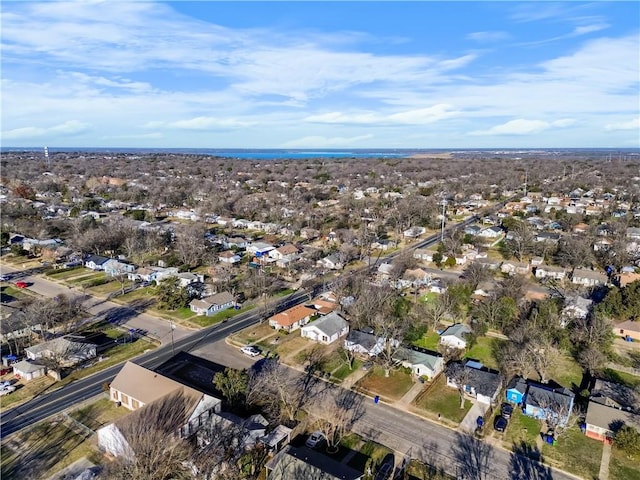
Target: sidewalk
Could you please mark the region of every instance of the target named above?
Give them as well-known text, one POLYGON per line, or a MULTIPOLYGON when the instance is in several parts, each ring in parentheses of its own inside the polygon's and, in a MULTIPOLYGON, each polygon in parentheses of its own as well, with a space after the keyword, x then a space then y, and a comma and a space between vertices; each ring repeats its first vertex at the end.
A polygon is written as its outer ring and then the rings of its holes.
POLYGON ((608 480, 609 474, 609 466, 611 454, 611 443, 605 442, 603 446, 602 456, 601 461, 600 469, 598 477, 599 480, 608 480))

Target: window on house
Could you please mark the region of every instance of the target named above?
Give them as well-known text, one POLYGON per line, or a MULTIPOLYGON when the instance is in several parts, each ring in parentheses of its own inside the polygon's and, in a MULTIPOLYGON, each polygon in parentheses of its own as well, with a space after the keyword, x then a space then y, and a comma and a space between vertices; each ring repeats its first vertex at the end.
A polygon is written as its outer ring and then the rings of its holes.
POLYGON ((140 402, 135 399, 132 399, 132 406, 135 410, 136 409, 140 408, 140 402))

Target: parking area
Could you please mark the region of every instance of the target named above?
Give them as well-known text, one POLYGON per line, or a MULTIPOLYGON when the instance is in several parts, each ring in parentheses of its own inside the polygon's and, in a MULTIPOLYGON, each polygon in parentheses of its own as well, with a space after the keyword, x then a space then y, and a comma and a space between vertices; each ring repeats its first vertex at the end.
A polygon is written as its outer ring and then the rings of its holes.
POLYGON ((474 401, 473 405, 466 415, 462 421, 459 426, 459 430, 470 433, 472 433, 476 430, 477 426, 477 418, 480 416, 484 417, 484 415, 489 408, 489 405, 476 401, 474 401))
POLYGON ((253 356, 242 353, 239 347, 228 345, 224 339, 217 342, 209 344, 201 348, 194 350, 192 354, 205 358, 213 362, 230 367, 238 369, 243 369, 250 368, 256 362, 263 358, 263 355, 253 356))

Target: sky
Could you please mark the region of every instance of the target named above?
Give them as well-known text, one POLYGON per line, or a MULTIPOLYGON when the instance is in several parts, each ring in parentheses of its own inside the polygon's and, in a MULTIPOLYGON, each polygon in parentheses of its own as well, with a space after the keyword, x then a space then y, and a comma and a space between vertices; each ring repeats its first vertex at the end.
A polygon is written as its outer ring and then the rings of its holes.
POLYGON ((188 148, 368 149, 373 148, 640 148, 640 1, 557 2, 359 1, 294 2, 204 1, 194 2, 95 0, 73 2, 5 0, 1 3, 1 146, 188 148))

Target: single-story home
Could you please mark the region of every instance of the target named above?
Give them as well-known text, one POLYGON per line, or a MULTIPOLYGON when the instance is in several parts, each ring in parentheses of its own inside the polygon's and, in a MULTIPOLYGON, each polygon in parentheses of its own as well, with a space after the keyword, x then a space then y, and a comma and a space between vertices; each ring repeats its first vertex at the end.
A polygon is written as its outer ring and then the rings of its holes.
POLYGON ((404 231, 403 234, 405 238, 416 238, 422 235, 426 232, 426 228, 414 226, 404 231))
POLYGON ((313 315, 316 314, 316 310, 303 305, 297 305, 289 309, 279 313, 269 318, 269 325, 277 330, 283 329, 289 332, 295 331, 295 330, 308 323, 313 315))
POLYGON ((526 380, 521 377, 514 377, 509 383, 506 388, 505 397, 506 395, 506 400, 517 405, 521 405, 525 397, 528 385, 526 380))
POLYGON ((625 338, 627 336, 635 341, 640 341, 640 320, 625 320, 625 321, 617 323, 613 328, 614 335, 619 336, 625 338))
POLYGON ((538 265, 535 270, 535 278, 550 278, 558 280, 561 280, 567 277, 567 272, 564 268, 546 265, 538 265))
POLYGON ((400 362, 403 367, 411 369, 413 374, 419 377, 426 377, 430 380, 442 372, 444 365, 443 357, 438 353, 416 348, 403 348, 398 351, 395 359, 400 362))
POLYGON ((504 261, 501 266, 501 272, 509 275, 513 275, 517 274, 521 275, 525 275, 529 273, 530 266, 528 263, 524 263, 513 261, 504 261))
POLYGON ((385 345, 384 339, 376 337, 372 332, 367 332, 359 330, 351 330, 344 341, 344 346, 345 350, 371 357, 375 356, 382 352, 385 345))
POLYGON ((199 315, 211 316, 218 312, 225 310, 234 306, 235 302, 234 296, 229 292, 220 292, 203 299, 193 299, 189 305, 191 311, 199 315))
POLYGON ((106 257, 95 255, 91 255, 84 259, 84 266, 92 270, 104 270, 104 264, 111 259, 106 257))
POLYGON ((597 272, 592 270, 582 269, 577 268, 573 271, 572 278, 572 283, 584 286, 590 287, 600 285, 604 285, 607 283, 608 279, 607 275, 603 273, 597 272))
POLYGON ((575 395, 568 389, 561 386, 556 386, 530 381, 528 381, 528 389, 523 401, 525 406, 524 410, 524 414, 531 417, 539 419, 546 419, 553 418, 559 426, 566 426, 573 409, 574 399, 575 395))
POLYGON ((26 360, 22 360, 22 361, 12 364, 13 372, 15 376, 29 381, 46 375, 47 370, 45 366, 26 360))
POLYGON ((294 447, 289 445, 277 454, 265 464, 266 472, 266 480, 273 480, 310 479, 327 480, 363 480, 364 473, 354 469, 317 451, 304 447, 294 447))
POLYGON ((57 338, 25 348, 25 354, 29 360, 35 360, 47 358, 58 358, 63 365, 74 365, 83 361, 96 357, 96 345, 92 343, 84 342, 82 337, 71 335, 57 338))
POLYGON ((562 315, 572 318, 586 318, 590 311, 594 300, 589 299, 579 296, 568 296, 564 302, 564 306, 562 310, 562 315))
MULTIPOLYGON (((498 372, 484 367, 481 363, 467 359, 463 367, 465 371, 464 375, 466 380, 463 386, 465 393, 475 399, 480 403, 488 405, 495 404, 502 385, 502 380, 498 372)), ((454 378, 447 376, 446 385, 452 388, 459 388, 454 378)))
POLYGON ((301 328, 301 336, 323 344, 330 344, 337 340, 341 337, 348 334, 349 330, 348 322, 336 312, 332 312, 327 315, 316 320, 302 327, 301 328))
POLYGON ((316 263, 319 266, 332 270, 340 270, 345 267, 343 263, 340 259, 338 255, 334 253, 329 255, 328 256, 318 260, 316 263))
POLYGON ((589 401, 585 422, 585 432, 586 436, 605 442, 611 442, 613 439, 617 430, 624 425, 629 425, 640 431, 640 416, 631 412, 601 404, 593 401, 589 401))
POLYGON ((486 228, 480 231, 477 235, 484 238, 495 239, 499 237, 503 234, 503 229, 497 226, 491 226, 493 227, 486 228))
POLYGON ((19 311, 14 311, 12 314, 4 318, 0 322, 0 342, 5 343, 13 339, 19 338, 28 337, 41 330, 42 326, 38 319, 32 319, 28 321, 19 311))
POLYGON ((137 269, 136 265, 120 261, 116 259, 110 259, 102 265, 102 269, 104 270, 107 275, 112 276, 123 275, 132 273, 137 269))
POLYGON ((218 256, 218 261, 222 263, 233 264, 239 263, 241 261, 241 257, 232 250, 228 250, 226 251, 220 252, 218 256))
POLYGON ((313 308, 321 315, 326 315, 332 312, 337 309, 339 305, 335 302, 327 300, 321 298, 317 298, 306 304, 306 306, 313 308))
POLYGON ((439 343, 446 346, 463 349, 467 347, 467 341, 466 336, 472 333, 469 327, 463 324, 458 323, 450 326, 441 333, 439 343))

